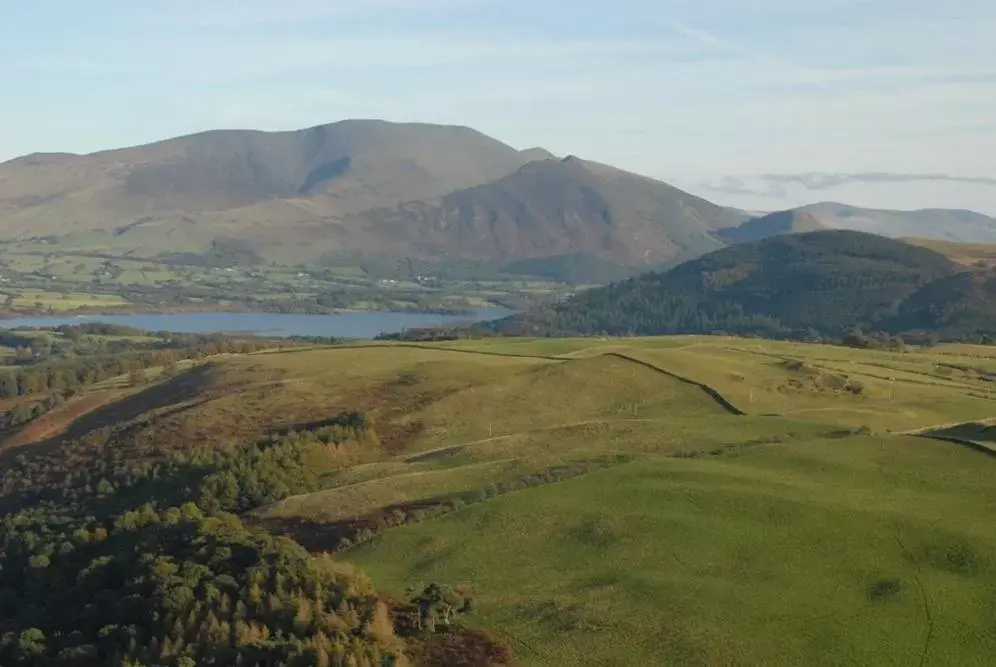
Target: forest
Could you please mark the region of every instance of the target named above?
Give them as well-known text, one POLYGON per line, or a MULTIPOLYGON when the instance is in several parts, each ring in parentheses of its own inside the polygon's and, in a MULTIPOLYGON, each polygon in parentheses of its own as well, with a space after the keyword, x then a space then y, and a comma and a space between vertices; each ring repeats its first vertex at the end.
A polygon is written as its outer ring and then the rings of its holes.
MULTIPOLYGON (((6 513, 0 524, 0 664, 34 666, 184 667, 236 665, 254 667, 407 665, 414 655, 420 664, 501 664, 512 659, 508 649, 485 633, 461 627, 456 619, 473 606, 471 592, 436 583, 415 585, 403 600, 378 597, 371 581, 358 571, 327 556, 313 556, 291 540, 244 523, 239 515, 292 494, 318 490, 325 476, 359 461, 378 448, 377 434, 360 412, 343 412, 303 430, 290 430, 226 450, 206 445, 196 450, 172 450, 163 443, 147 449, 108 446, 90 438, 69 443, 58 451, 6 456, 0 478, 0 505, 6 513)), ((19 371, 17 377, 40 378, 23 384, 25 391, 50 390, 152 364, 170 363, 178 356, 194 357, 257 348, 254 341, 227 341, 185 348, 52 362, 19 371)))
POLYGON ((115 341, 84 345, 71 344, 66 348, 45 338, 28 340, 27 347, 18 347, 13 356, 14 366, 6 370, 0 369, 0 399, 48 392, 53 394, 70 395, 82 388, 111 378, 154 367, 173 368, 179 361, 200 359, 219 354, 242 354, 282 346, 280 342, 263 339, 236 339, 223 336, 174 335, 164 339, 153 338, 147 342, 115 341))
POLYGON ((996 280, 993 275, 971 273, 932 250, 865 233, 845 231, 824 231, 775 237, 719 250, 663 273, 652 273, 580 293, 567 301, 541 306, 489 325, 491 329, 511 335, 636 335, 706 333, 754 334, 769 337, 810 340, 837 339, 856 329, 917 338, 934 335, 946 340, 980 341, 982 336, 996 329, 996 280))

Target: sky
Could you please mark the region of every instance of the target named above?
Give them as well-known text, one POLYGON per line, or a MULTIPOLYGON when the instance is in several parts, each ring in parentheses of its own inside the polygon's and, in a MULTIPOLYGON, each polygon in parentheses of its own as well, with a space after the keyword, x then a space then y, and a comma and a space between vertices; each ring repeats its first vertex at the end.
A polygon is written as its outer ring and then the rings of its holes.
POLYGON ((91 152, 217 128, 296 129, 353 117, 468 125, 518 148, 540 145, 560 155, 574 154, 668 181, 719 203, 763 211, 827 199, 888 208, 950 207, 996 212, 996 0, 341 0, 106 0, 84 3, 73 0, 0 0, 0 161, 33 152, 91 152))

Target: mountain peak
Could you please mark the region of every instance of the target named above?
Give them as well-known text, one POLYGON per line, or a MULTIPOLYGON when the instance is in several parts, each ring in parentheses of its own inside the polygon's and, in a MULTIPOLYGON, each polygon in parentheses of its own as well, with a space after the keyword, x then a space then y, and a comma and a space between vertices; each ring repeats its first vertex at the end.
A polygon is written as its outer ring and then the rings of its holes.
POLYGON ((519 152, 526 159, 530 161, 535 161, 556 160, 558 159, 556 155, 542 147, 530 147, 519 152))

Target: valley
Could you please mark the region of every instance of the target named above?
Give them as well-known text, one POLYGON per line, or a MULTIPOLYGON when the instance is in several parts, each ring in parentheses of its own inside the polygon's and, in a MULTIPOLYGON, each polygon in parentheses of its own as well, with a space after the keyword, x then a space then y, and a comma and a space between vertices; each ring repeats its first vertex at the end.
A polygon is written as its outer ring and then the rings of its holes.
POLYGON ((499 267, 419 266, 410 262, 370 261, 360 266, 259 266, 228 264, 213 266, 192 266, 152 260, 139 260, 69 252, 29 250, 0 245, 0 317, 195 312, 241 312, 319 314, 380 311, 454 315, 466 315, 483 308, 508 307, 515 309, 564 297, 591 285, 567 283, 555 277, 504 274, 499 267))
POLYGON ((398 0, 78 3, 5 4, 0 27, 4 99, 0 114, 0 667, 986 667, 996 665, 996 101, 992 91, 996 2, 544 2, 398 0))

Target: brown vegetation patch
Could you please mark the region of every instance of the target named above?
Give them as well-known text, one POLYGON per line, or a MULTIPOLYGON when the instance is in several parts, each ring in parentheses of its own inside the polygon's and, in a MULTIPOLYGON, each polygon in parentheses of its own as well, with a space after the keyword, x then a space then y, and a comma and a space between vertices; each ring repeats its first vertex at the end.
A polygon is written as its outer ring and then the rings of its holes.
POLYGON ((182 450, 196 445, 213 444, 212 434, 223 434, 226 442, 242 442, 256 438, 264 432, 255 427, 252 417, 259 411, 250 409, 236 410, 223 418, 223 412, 208 409, 211 402, 221 400, 262 381, 271 381, 278 376, 269 371, 248 377, 230 375, 222 364, 206 363, 192 368, 172 378, 128 393, 117 390, 94 391, 60 406, 29 424, 2 443, 7 456, 29 451, 40 453, 67 446, 79 457, 89 450, 93 455, 113 444, 115 460, 146 458, 152 453, 182 450), (184 428, 191 424, 191 416, 199 410, 206 419, 197 423, 208 428, 184 428))
POLYGON ((411 658, 413 663, 425 667, 502 667, 515 665, 515 655, 513 650, 493 633, 480 629, 456 627, 448 630, 417 638, 406 639, 406 654, 411 658))
POLYGON ((853 380, 846 375, 833 373, 797 360, 781 362, 779 365, 788 372, 789 377, 777 387, 779 392, 787 392, 834 393, 841 393, 857 396, 864 394, 864 387, 861 382, 853 380))
POLYGON ((103 391, 98 393, 94 393, 79 399, 70 401, 58 407, 54 410, 36 419, 4 440, 0 445, 4 450, 44 442, 42 441, 57 439, 67 433, 75 422, 82 417, 109 404, 119 397, 121 393, 114 391, 103 391))
POLYGON ((371 417, 386 454, 395 455, 404 452, 424 431, 425 425, 422 420, 413 416, 426 407, 461 390, 464 386, 429 386, 421 374, 406 372, 385 382, 372 386, 349 397, 344 408, 361 411, 371 417))

